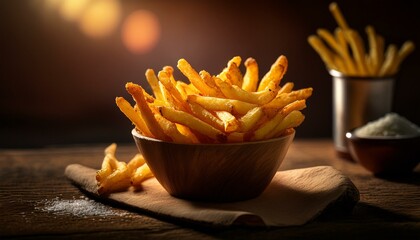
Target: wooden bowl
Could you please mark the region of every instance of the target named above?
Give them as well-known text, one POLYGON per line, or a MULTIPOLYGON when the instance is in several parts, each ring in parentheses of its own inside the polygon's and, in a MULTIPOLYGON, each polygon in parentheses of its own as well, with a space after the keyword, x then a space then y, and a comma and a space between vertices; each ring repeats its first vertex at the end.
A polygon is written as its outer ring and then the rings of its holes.
POLYGON ((403 137, 374 137, 370 138, 364 137, 358 137, 353 131, 346 132, 346 136, 350 153, 353 159, 375 175, 380 175, 384 176, 389 175, 406 175, 413 171, 420 161, 420 135, 403 137))
POLYGON ((215 144, 181 144, 154 139, 143 136, 133 129, 132 134, 136 144, 156 178, 169 194, 175 197, 191 200, 219 202, 227 202, 245 200, 259 196, 270 183, 282 162, 295 135, 295 130, 283 137, 262 141, 239 143, 215 144))

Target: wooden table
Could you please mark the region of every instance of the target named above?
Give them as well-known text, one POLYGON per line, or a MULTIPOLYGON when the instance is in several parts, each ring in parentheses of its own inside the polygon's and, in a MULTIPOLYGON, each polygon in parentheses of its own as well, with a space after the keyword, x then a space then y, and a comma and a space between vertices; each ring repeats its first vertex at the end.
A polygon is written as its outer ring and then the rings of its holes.
MULTIPOLYGON (((420 239, 420 172, 418 167, 412 175, 397 179, 386 179, 374 177, 359 165, 337 157, 330 140, 295 140, 291 147, 280 170, 325 165, 330 165, 340 170, 352 180, 360 191, 360 200, 350 215, 336 216, 332 213, 325 214, 304 226, 281 228, 251 228, 235 227, 223 229, 216 229, 190 224, 176 222, 146 213, 128 211, 119 207, 97 203, 113 213, 106 216, 67 214, 59 214, 45 210, 45 203, 66 200, 89 199, 65 178, 64 169, 68 164, 77 163, 98 169, 103 158, 103 151, 106 145, 84 146, 72 146, 27 150, 0 150, 0 238, 80 238, 115 238, 124 239, 128 238, 169 239, 179 238, 192 239, 243 239, 282 239, 293 238, 358 239, 382 236, 383 239, 420 239)), ((134 145, 118 145, 117 158, 129 160, 137 151, 134 145)))

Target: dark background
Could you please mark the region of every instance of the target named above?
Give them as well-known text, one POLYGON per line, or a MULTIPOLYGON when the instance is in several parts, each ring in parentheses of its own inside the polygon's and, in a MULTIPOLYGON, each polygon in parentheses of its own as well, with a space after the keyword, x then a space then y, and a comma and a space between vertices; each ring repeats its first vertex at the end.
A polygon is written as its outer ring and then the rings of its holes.
MULTIPOLYGON (((329 1, 324 0, 308 1, 184 1, 130 0, 117 2, 121 7, 121 19, 112 35, 101 38, 92 38, 83 33, 75 22, 69 22, 60 15, 58 9, 47 5, 50 1, 36 0, 0 1, 0 148, 40 147, 65 144, 108 143, 112 142, 123 143, 133 141, 130 132, 132 125, 116 106, 114 100, 116 96, 129 97, 124 88, 125 82, 132 81, 146 85, 144 73, 147 68, 159 70, 167 64, 175 67, 178 59, 185 58, 198 70, 205 69, 214 74, 220 72, 231 57, 238 55, 245 59, 254 56, 260 67, 260 74, 265 73, 280 54, 286 55, 289 61, 289 69, 283 81, 293 81, 296 88, 314 87, 314 94, 307 102, 308 106, 303 112, 307 118, 297 131, 296 138, 332 138, 332 124, 331 79, 320 58, 307 42, 307 37, 321 27, 334 30, 336 23, 328 9, 329 1), (161 31, 159 40, 154 48, 146 53, 135 54, 127 50, 121 40, 121 23, 128 14, 140 8, 153 12, 159 19, 161 31)), ((406 40, 413 40, 419 47, 420 12, 413 1, 356 1, 337 1, 349 25, 365 36, 364 29, 367 24, 373 25, 378 33, 384 36, 387 44, 394 43, 400 46, 406 40)), ((417 48, 404 62, 398 76, 393 109, 416 124, 420 124, 419 106, 420 101, 419 76, 420 52, 417 48)))

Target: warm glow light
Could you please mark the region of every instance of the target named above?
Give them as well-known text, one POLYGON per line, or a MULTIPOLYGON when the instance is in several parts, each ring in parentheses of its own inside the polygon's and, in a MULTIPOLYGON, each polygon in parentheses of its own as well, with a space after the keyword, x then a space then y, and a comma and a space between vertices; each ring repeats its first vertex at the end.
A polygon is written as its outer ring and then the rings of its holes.
POLYGON ((60 6, 59 7, 59 11, 61 15, 65 20, 73 22, 79 20, 79 19, 85 10, 88 4, 92 0, 61 0, 60 6))
POLYGON ((55 10, 59 8, 60 6, 64 1, 60 0, 44 0, 45 5, 48 10, 53 9, 51 10, 55 10))
POLYGON ((145 53, 149 51, 154 48, 158 41, 160 36, 160 28, 159 21, 155 14, 149 11, 143 10, 139 10, 130 14, 125 20, 122 27, 122 40, 124 44, 128 50, 134 53, 145 53))
POLYGON ((118 1, 112 0, 95 0, 87 7, 82 16, 79 23, 82 30, 85 34, 93 38, 101 38, 107 36, 113 32, 116 28, 120 19, 121 11, 121 7, 118 1))

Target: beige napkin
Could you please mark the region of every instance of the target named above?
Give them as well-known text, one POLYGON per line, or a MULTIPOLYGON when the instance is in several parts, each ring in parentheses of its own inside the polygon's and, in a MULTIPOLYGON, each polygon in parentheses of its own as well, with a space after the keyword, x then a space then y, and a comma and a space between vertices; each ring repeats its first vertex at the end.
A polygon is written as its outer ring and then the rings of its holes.
POLYGON ((244 225, 249 226, 295 226, 302 225, 312 220, 320 214, 327 208, 334 211, 350 212, 359 199, 359 192, 350 179, 337 170, 329 166, 323 166, 277 172, 270 185, 259 197, 249 200, 230 203, 210 203, 189 201, 173 197, 167 193, 154 177, 144 182, 142 191, 134 191, 130 189, 124 192, 114 193, 104 197, 98 196, 95 175, 97 170, 77 164, 73 164, 66 167, 65 174, 74 184, 91 193, 96 197, 114 201, 145 211, 184 221, 216 226, 244 225))

